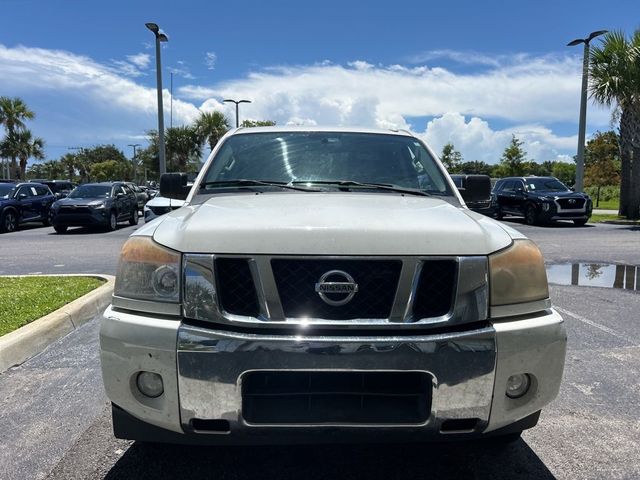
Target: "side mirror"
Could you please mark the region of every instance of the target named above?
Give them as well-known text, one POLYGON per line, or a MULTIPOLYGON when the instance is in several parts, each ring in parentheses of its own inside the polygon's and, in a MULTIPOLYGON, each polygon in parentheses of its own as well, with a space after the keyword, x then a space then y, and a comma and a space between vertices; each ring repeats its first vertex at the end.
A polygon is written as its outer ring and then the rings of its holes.
POLYGON ((26 197, 27 199, 27 194, 22 193, 18 195, 18 199, 21 200, 25 199, 26 197))
POLYGON ((116 194, 116 198, 122 198, 124 197, 124 193, 120 192, 116 194))
POLYGON ((183 173, 169 173, 165 174, 162 174, 160 180, 160 196, 167 198, 185 200, 191 188, 187 186, 187 175, 183 173))
POLYGON ((485 175, 467 175, 464 181, 464 187, 459 187, 458 189, 465 202, 473 202, 488 201, 491 197, 491 181, 489 176, 485 175))

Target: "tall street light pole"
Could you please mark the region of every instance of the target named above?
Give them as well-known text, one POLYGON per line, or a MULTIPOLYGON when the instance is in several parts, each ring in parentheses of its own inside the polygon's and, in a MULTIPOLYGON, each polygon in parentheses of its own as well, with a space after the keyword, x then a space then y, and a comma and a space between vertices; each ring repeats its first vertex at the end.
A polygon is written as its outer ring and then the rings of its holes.
POLYGON ((137 158, 136 151, 137 147, 141 146, 141 144, 129 144, 127 145, 133 148, 133 156, 132 160, 133 166, 133 179, 135 182, 137 170, 137 158))
POLYGON ((168 42, 168 38, 166 34, 160 30, 157 24, 153 23, 146 23, 145 26, 154 33, 156 44, 156 61, 157 83, 158 124, 159 146, 159 173, 161 174, 166 173, 165 144, 164 137, 163 99, 162 94, 162 80, 161 57, 161 53, 160 42, 168 42))
POLYGON ((576 39, 567 44, 567 46, 574 46, 584 43, 582 82, 579 127, 579 133, 577 153, 576 174, 575 190, 579 192, 583 191, 584 187, 584 152, 585 142, 586 120, 587 97, 589 58, 590 41, 603 34, 607 33, 607 30, 593 31, 586 39, 576 39))
POLYGON ((239 110, 238 105, 241 103, 251 103, 251 101, 249 100, 244 100, 246 99, 235 101, 237 100, 230 99, 226 99, 222 101, 225 102, 230 102, 235 104, 236 108, 236 128, 240 127, 239 126, 239 110))

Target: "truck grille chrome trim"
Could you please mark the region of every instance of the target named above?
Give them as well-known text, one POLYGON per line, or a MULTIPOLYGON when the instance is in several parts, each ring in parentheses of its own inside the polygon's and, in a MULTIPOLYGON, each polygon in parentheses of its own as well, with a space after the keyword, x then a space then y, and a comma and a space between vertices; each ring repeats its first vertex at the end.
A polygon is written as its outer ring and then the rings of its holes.
MULTIPOLYGON (((331 328, 397 328, 400 323, 405 328, 462 324, 486 320, 488 313, 487 259, 483 256, 459 257, 308 257, 297 256, 185 254, 183 259, 184 285, 184 317, 192 319, 239 326, 266 327, 302 326, 309 325, 331 328), (348 272, 358 286, 353 292, 337 291, 324 294, 336 298, 356 294, 346 304, 335 306, 323 302, 316 290, 320 277, 334 270, 348 272)), ((328 283, 335 283, 336 279, 328 278, 328 283)))

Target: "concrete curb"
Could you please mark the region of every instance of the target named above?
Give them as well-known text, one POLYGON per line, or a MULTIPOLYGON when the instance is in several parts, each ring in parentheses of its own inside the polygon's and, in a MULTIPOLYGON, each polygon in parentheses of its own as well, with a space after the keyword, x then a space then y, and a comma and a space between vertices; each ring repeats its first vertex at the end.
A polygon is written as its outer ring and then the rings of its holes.
POLYGON ((0 337, 0 374, 13 366, 18 365, 39 353, 52 343, 66 335, 103 312, 111 301, 114 285, 115 277, 110 275, 82 274, 75 274, 71 275, 37 275, 41 276, 78 276, 98 278, 106 280, 105 284, 77 299, 65 305, 59 309, 12 332, 0 337))

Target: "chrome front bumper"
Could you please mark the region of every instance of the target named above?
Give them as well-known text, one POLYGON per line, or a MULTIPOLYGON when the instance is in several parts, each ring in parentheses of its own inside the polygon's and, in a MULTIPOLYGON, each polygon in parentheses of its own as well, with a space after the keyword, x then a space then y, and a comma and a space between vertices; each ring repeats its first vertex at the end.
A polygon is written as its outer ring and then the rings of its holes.
POLYGON ((107 394, 114 403, 137 419, 165 430, 232 444, 248 437, 282 436, 283 432, 310 433, 330 430, 345 433, 373 429, 377 432, 405 433, 425 438, 441 438, 450 433, 475 436, 503 428, 537 412, 558 394, 564 364, 566 336, 562 318, 552 309, 534 317, 505 319, 474 330, 444 334, 387 336, 326 336, 255 334, 233 332, 193 326, 178 321, 116 311, 110 308, 105 313, 100 335, 103 376, 107 394), (431 414, 425 423, 412 425, 295 424, 255 425, 246 422, 242 413, 242 374, 257 370, 292 371, 425 371, 432 379, 431 414), (153 399, 142 396, 135 386, 136 375, 140 370, 153 371, 163 376, 165 394, 153 399), (513 400, 505 395, 507 377, 517 373, 528 373, 533 380, 531 389, 524 397, 513 400), (475 426, 467 431, 442 430, 446 420, 477 419, 475 426), (222 421, 229 427, 219 431, 198 431, 193 421, 222 421))

